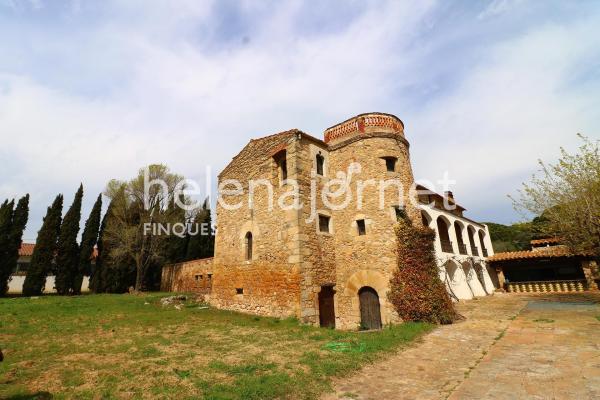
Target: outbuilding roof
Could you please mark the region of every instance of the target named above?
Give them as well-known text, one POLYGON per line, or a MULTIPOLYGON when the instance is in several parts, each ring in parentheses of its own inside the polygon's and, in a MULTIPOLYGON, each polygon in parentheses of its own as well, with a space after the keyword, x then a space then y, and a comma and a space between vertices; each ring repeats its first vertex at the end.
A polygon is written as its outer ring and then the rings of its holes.
POLYGON ((511 261, 541 259, 547 258, 568 257, 588 257, 593 255, 589 252, 582 252, 578 253, 571 251, 567 246, 561 245, 557 246, 543 247, 532 250, 509 252, 504 252, 496 253, 487 259, 490 262, 511 261))

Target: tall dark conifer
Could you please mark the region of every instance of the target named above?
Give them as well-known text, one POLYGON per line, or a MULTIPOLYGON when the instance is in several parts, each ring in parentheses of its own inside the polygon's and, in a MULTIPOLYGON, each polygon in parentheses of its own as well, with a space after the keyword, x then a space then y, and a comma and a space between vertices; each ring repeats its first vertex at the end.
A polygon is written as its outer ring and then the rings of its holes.
POLYGON ((11 272, 8 262, 8 254, 10 253, 11 243, 12 218, 13 216, 14 200, 10 202, 6 199, 0 206, 0 296, 7 292, 8 282, 11 272))
POLYGON ((55 255, 57 239, 60 231, 62 217, 63 197, 60 193, 55 199, 53 203, 48 209, 42 225, 39 231, 29 267, 23 287, 23 295, 28 296, 35 296, 41 294, 43 290, 48 272, 51 270, 53 261, 55 255))
POLYGON ((97 256, 93 268, 92 266, 89 286, 90 290, 95 293, 101 293, 105 292, 104 285, 102 281, 103 269, 107 263, 107 257, 104 237, 104 233, 109 215, 111 214, 113 204, 112 200, 108 206, 107 210, 102 219, 98 233, 97 248, 97 256))
POLYGON ((83 193, 83 187, 81 184, 75 195, 74 201, 65 215, 61 226, 57 244, 55 286, 58 294, 62 295, 71 294, 75 278, 78 273, 79 251, 79 247, 77 243, 77 238, 80 228, 81 208, 83 193))
POLYGON ((22 241, 22 236, 28 220, 29 210, 29 195, 27 194, 19 200, 12 216, 12 222, 8 240, 8 245, 6 253, 2 260, 0 260, 0 296, 5 295, 8 289, 8 283, 10 279, 10 275, 16 270, 19 255, 19 251, 22 241))
POLYGON ((74 294, 81 294, 81 287, 84 275, 91 276, 91 264, 94 247, 97 243, 100 224, 102 203, 102 195, 99 195, 93 207, 87 220, 83 231, 79 254, 79 262, 77 272, 74 278, 72 290, 74 294))
POLYGON ((195 234, 190 237, 188 245, 185 259, 189 260, 212 257, 214 252, 214 237, 211 226, 211 212, 209 203, 207 198, 204 203, 202 209, 198 212, 194 221, 197 226, 191 231, 195 234))

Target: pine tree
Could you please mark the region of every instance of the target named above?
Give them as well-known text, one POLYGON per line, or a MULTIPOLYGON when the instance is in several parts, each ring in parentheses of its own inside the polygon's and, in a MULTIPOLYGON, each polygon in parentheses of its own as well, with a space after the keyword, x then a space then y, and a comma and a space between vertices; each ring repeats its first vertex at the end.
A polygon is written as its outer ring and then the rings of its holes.
POLYGON ((75 195, 72 205, 66 213, 61 226, 57 244, 55 286, 58 294, 63 295, 70 294, 73 286, 75 277, 78 273, 79 251, 79 247, 77 243, 77 237, 80 229, 79 225, 81 217, 81 208, 83 193, 83 187, 81 184, 75 195))
POLYGON ((11 235, 14 200, 10 202, 6 199, 0 207, 0 295, 3 295, 7 290, 9 277, 12 271, 8 263, 8 254, 10 253, 11 243, 11 235))
POLYGON ((19 255, 19 251, 22 241, 22 236, 28 220, 29 210, 29 195, 27 194, 19 200, 12 216, 12 220, 11 229, 9 234, 8 245, 6 253, 0 261, 0 296, 5 295, 8 289, 8 283, 10 280, 10 275, 16 270, 19 255))
POLYGON ((60 230, 62 217, 63 197, 60 193, 48 209, 42 225, 39 231, 29 267, 23 287, 23 295, 28 296, 35 296, 41 294, 45 285, 46 278, 48 273, 51 269, 56 249, 57 240, 60 230))
POLYGON ((102 203, 102 195, 100 194, 95 203, 85 224, 84 231, 83 230, 79 254, 79 262, 77 272, 74 278, 72 290, 74 294, 81 294, 81 287, 84 275, 91 276, 91 261, 96 243, 97 243, 100 223, 102 203))

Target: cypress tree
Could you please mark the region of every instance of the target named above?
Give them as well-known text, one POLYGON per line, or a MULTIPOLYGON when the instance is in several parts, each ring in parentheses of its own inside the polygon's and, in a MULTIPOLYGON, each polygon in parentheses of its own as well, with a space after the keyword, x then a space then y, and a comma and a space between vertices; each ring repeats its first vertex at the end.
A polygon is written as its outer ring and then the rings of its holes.
POLYGON ((47 275, 51 268, 56 249, 57 240, 60 230, 62 217, 63 197, 60 193, 48 209, 41 228, 39 230, 30 264, 23 287, 23 295, 28 296, 35 296, 41 294, 45 285, 47 275))
POLYGON ((107 260, 107 255, 105 249, 105 245, 104 234, 108 218, 111 213, 113 206, 113 202, 111 201, 102 219, 98 233, 97 248, 97 255, 95 264, 91 271, 89 287, 91 292, 98 293, 105 292, 104 285, 102 281, 103 269, 107 260))
POLYGON ((79 251, 79 247, 77 243, 77 238, 80 227, 82 196, 83 198, 83 187, 81 184, 76 193, 72 204, 65 215, 61 226, 57 244, 55 288, 60 295, 70 294, 73 286, 75 277, 78 273, 79 251))
POLYGON ((0 263, 0 296, 5 295, 8 289, 8 283, 10 279, 10 275, 16 270, 19 255, 19 251, 22 241, 22 236, 28 220, 29 210, 29 195, 27 194, 19 200, 12 216, 12 220, 11 229, 9 235, 7 251, 0 263))
POLYGON ((7 290, 9 277, 12 271, 11 270, 8 261, 8 256, 10 252, 11 244, 11 236, 14 201, 9 202, 5 200, 0 207, 0 295, 3 295, 7 290))
POLYGON ((211 228, 211 214, 208 199, 204 203, 202 209, 197 214, 194 223, 198 225, 196 227, 193 231, 197 234, 191 236, 189 240, 187 251, 185 259, 189 260, 212 257, 214 253, 214 236, 211 228), (203 234, 203 227, 209 226, 208 234, 203 234))
POLYGON ((81 294, 81 287, 84 275, 91 275, 91 260, 95 246, 98 240, 98 236, 100 224, 102 201, 102 195, 100 194, 95 203, 85 224, 84 231, 83 230, 79 254, 79 263, 77 273, 73 281, 73 285, 72 289, 74 294, 81 294))

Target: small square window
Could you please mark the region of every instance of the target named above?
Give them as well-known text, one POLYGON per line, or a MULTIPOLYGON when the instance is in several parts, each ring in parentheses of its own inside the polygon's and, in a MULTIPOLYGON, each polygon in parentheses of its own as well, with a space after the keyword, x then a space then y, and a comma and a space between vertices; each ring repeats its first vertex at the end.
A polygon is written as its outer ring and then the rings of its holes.
POLYGON ((201 280, 203 276, 201 275, 195 275, 195 280, 197 281, 201 280))
POLYGON ((386 166, 386 170, 389 172, 394 172, 396 168, 396 163, 397 159, 394 157, 384 157, 385 162, 386 166))
POLYGON ((329 233, 330 231, 329 225, 330 223, 330 216, 320 215, 318 216, 319 220, 319 230, 320 232, 329 233))
POLYGON ((366 235, 366 226, 364 218, 356 221, 357 222, 358 234, 361 235, 366 235))
POLYGON ((242 295, 244 293, 243 288, 236 288, 236 294, 238 295, 242 295))

